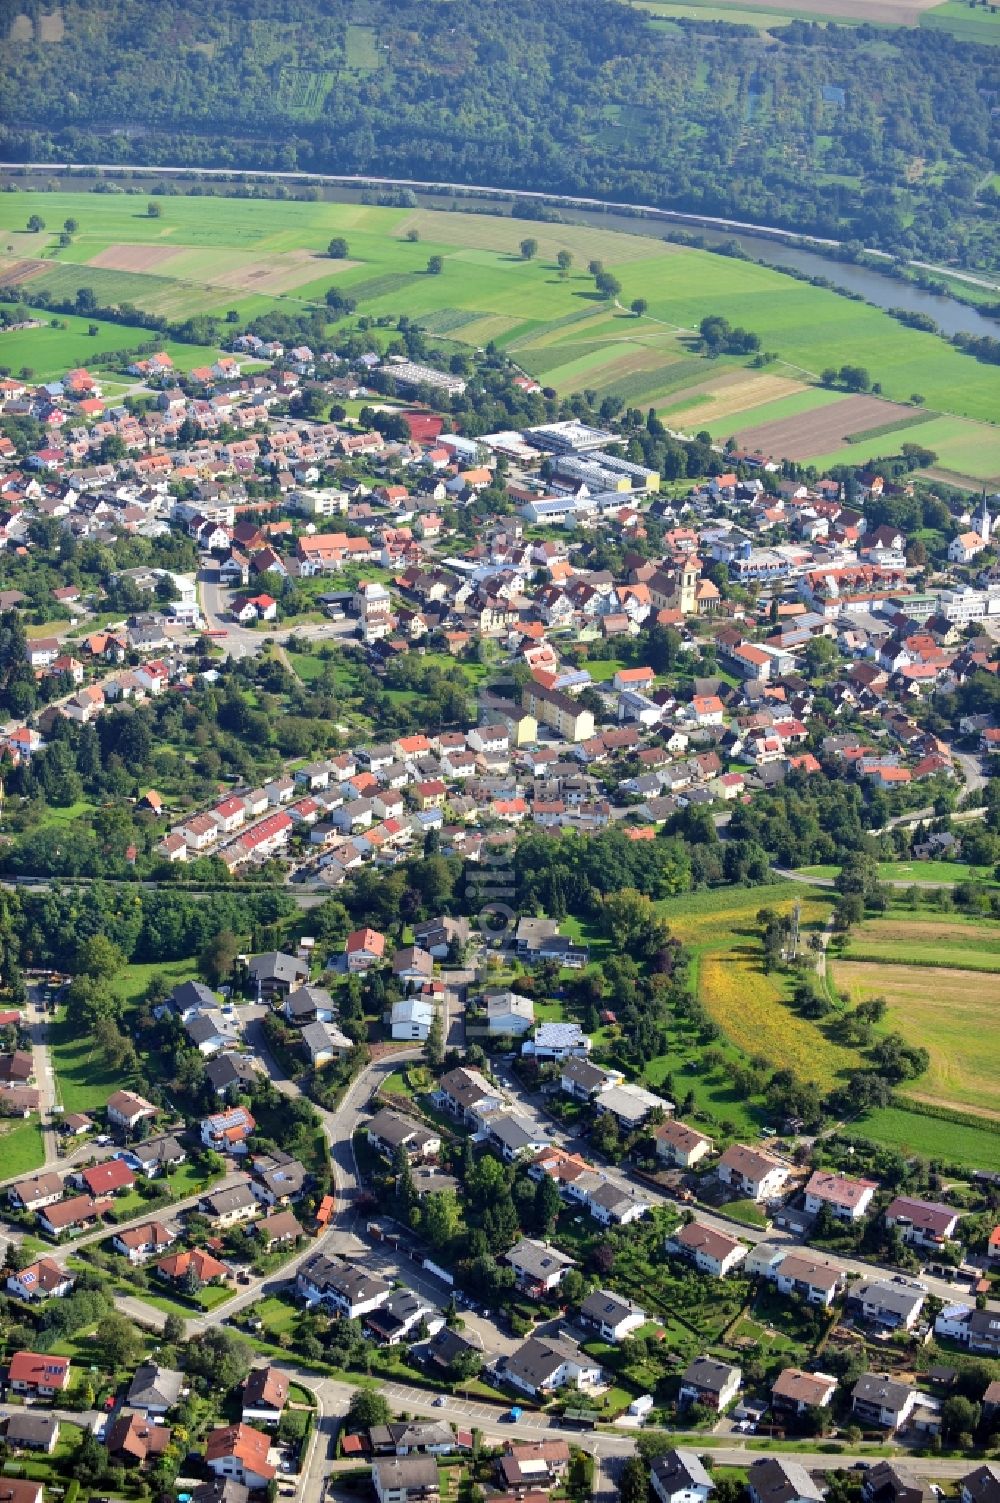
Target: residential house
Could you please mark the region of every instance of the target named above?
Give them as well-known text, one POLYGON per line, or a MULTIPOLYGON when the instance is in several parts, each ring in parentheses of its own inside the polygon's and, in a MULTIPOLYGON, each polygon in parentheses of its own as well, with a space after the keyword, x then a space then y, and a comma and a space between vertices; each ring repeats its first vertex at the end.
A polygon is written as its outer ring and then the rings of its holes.
POLYGON ((271 1154, 255 1154, 252 1163, 253 1180, 250 1187, 259 1200, 271 1207, 288 1205, 300 1198, 309 1176, 305 1166, 298 1160, 276 1148, 271 1154))
POLYGON ((570 1450, 566 1441, 547 1438, 529 1442, 506 1442, 496 1464, 497 1480, 518 1498, 536 1490, 542 1490, 543 1495, 563 1481, 569 1466, 570 1450))
POLYGON ((907 1384, 893 1380, 887 1375, 868 1373, 858 1379, 852 1390, 852 1412, 862 1423, 875 1425, 893 1431, 903 1428, 912 1413, 917 1401, 917 1391, 907 1384))
POLYGON ((230 1478, 253 1490, 265 1489, 276 1474, 276 1466, 267 1459, 271 1443, 267 1434, 240 1422, 211 1431, 207 1439, 205 1455, 206 1466, 218 1477, 230 1478))
POLYGON ((739 1391, 742 1379, 741 1369, 707 1356, 700 1356, 690 1362, 681 1377, 679 1399, 681 1403, 697 1403, 720 1414, 734 1401, 739 1391))
POLYGON ((733 1144, 723 1155, 717 1167, 718 1178, 741 1195, 757 1202, 770 1200, 778 1195, 788 1179, 789 1171, 787 1165, 775 1156, 763 1150, 742 1144, 733 1144))
POLYGON ((874 1181, 850 1178, 835 1172, 816 1170, 812 1174, 805 1188, 805 1209, 808 1215, 817 1215, 824 1206, 829 1213, 838 1220, 852 1222, 862 1219, 866 1213, 878 1186, 874 1181))
POLYGON ((487 994, 485 998, 486 1008, 487 1031, 490 1036, 507 1036, 518 1037, 528 1032, 534 1024, 534 1004, 532 999, 507 990, 487 994))
MULTIPOLYGON (((57 1445, 61 1423, 53 1413, 13 1412, 7 1419, 4 1429, 5 1440, 11 1451, 33 1451, 51 1455, 57 1445)), ((6 1493, 6 1485, 0 1491, 0 1498, 6 1493)))
POLYGON ((81 1188, 93 1196, 109 1196, 134 1189, 136 1183, 135 1175, 130 1167, 123 1159, 115 1157, 87 1168, 72 1177, 81 1188))
POLYGON ((52 1297, 63 1297, 73 1289, 76 1279, 51 1259, 43 1257, 8 1276, 6 1286, 9 1292, 28 1302, 39 1301, 52 1297))
POLYGON ((404 1148, 411 1162, 436 1156, 441 1150, 441 1137, 415 1119, 389 1109, 382 1109, 367 1124, 368 1142, 391 1160, 399 1148, 404 1148))
POLYGON ((379 1458, 373 1462, 371 1471, 372 1481, 379 1503, 431 1503, 440 1496, 439 1477, 437 1464, 433 1456, 411 1455, 379 1458))
POLYGON ((591 1101, 613 1085, 622 1083, 623 1077, 620 1072, 595 1065, 588 1059, 574 1056, 567 1059, 562 1065, 560 1075, 560 1087, 563 1092, 578 1099, 591 1101))
POLYGON ((937 1495, 905 1462, 884 1460, 873 1463, 867 1471, 862 1486, 863 1503, 934 1503, 937 1495))
POLYGON ((485 1126, 491 1116, 506 1108, 507 1102, 501 1089, 493 1085, 476 1069, 460 1066, 441 1077, 434 1098, 435 1104, 447 1111, 458 1119, 478 1128, 485 1126))
POLYGON ((383 961, 385 953, 385 935, 368 927, 351 933, 345 942, 345 951, 347 970, 352 973, 363 972, 383 961))
POLYGON ((661 1503, 706 1503, 716 1489, 710 1475, 696 1453, 686 1449, 671 1449, 655 1458, 652 1464, 650 1479, 652 1490, 661 1503))
POLYGON ((888 1329, 912 1329, 920 1316, 926 1296, 926 1290, 901 1276, 890 1279, 863 1279, 848 1290, 847 1312, 869 1324, 888 1329))
POLYGON ((70 1376, 70 1358, 50 1354, 40 1354, 20 1349, 11 1356, 8 1367, 8 1381, 11 1391, 16 1394, 36 1397, 51 1398, 68 1388, 70 1376))
POLYGON ((8 1187, 7 1196, 14 1208, 37 1211, 61 1200, 63 1193, 63 1181, 60 1175, 50 1170, 16 1182, 8 1187))
POLYGON ((602 1374, 599 1365, 589 1358, 575 1342, 566 1339, 533 1336, 502 1361, 502 1375, 508 1383, 532 1396, 551 1393, 567 1387, 578 1389, 592 1388, 601 1382, 602 1374))
POLYGON ((896 1196, 885 1211, 887 1227, 898 1229, 904 1242, 932 1250, 954 1240, 960 1214, 948 1206, 904 1196, 896 1196))
POLYGON ((393 1039, 425 1042, 438 1014, 438 1010, 432 999, 420 995, 403 999, 393 1005, 390 1017, 390 1030, 393 1039))
POLYGON ((774 1382, 771 1389, 772 1405, 776 1413, 786 1412, 801 1415, 812 1409, 829 1407, 838 1386, 838 1380, 833 1376, 817 1372, 806 1372, 797 1368, 787 1368, 782 1371, 774 1382))
POLYGON ((203 1214, 207 1216, 216 1229, 226 1229, 253 1219, 260 1209, 258 1200, 247 1182, 207 1194, 200 1203, 203 1214))
POLYGON ((713 1144, 710 1138, 677 1119, 671 1119, 654 1127, 652 1135, 656 1144, 657 1156, 669 1163, 685 1168, 691 1168, 712 1152, 713 1144))
POLYGON ((526 1292, 537 1298, 549 1293, 556 1289, 569 1270, 576 1265, 574 1260, 548 1244, 534 1239, 522 1238, 507 1254, 507 1261, 514 1270, 518 1285, 526 1292))
POLYGON ((591 1051, 592 1041, 576 1022, 555 1022, 543 1021, 536 1025, 533 1037, 522 1044, 522 1053, 543 1060, 563 1061, 572 1056, 585 1056, 591 1051))
POLYGON ((166 1281, 183 1287, 192 1282, 202 1285, 226 1279, 232 1274, 229 1267, 204 1249, 197 1247, 169 1255, 155 1264, 155 1272, 166 1281))
POLYGON ((751 1503, 822 1503, 827 1490, 817 1485, 803 1465, 792 1457, 759 1457, 750 1465, 748 1473, 748 1487, 751 1503))
POLYGON ((109 1457, 120 1465, 143 1467, 151 1460, 163 1455, 171 1443, 172 1435, 171 1429, 136 1413, 127 1414, 123 1413, 109 1425, 104 1438, 109 1457))
POLYGON ((620 1343, 646 1323, 647 1315, 640 1306, 608 1290, 597 1290, 588 1295, 580 1307, 581 1317, 598 1330, 602 1339, 614 1343, 620 1343))
POLYGON ((116 1233, 112 1240, 113 1249, 135 1266, 141 1265, 150 1257, 162 1254, 176 1242, 177 1234, 159 1221, 150 1221, 139 1226, 126 1228, 116 1233))
POLYGON ((270 952, 252 957, 249 965, 250 980, 256 985, 259 997, 263 1000, 272 1002, 283 1001, 294 989, 309 981, 309 966, 307 962, 297 957, 280 952, 270 952))
POLYGON ((785 1295, 798 1295, 811 1304, 828 1308, 844 1286, 845 1280, 843 1270, 823 1259, 803 1254, 789 1253, 781 1259, 773 1276, 779 1292, 785 1295))
POLYGON ((136 1172, 150 1179, 170 1168, 176 1167, 186 1161, 187 1153, 173 1134, 161 1134, 137 1142, 117 1152, 116 1157, 122 1159, 136 1172))
POLYGON ((265 1425, 277 1425, 287 1402, 289 1391, 289 1379, 285 1373, 273 1366, 253 1368, 244 1383, 241 1418, 245 1424, 254 1423, 265 1425))
POLYGON ((139 1124, 156 1116, 157 1108, 136 1093, 125 1090, 113 1092, 107 1103, 107 1118, 110 1126, 122 1130, 127 1134, 135 1131, 139 1124))
POLYGON ((362 1318, 367 1331, 383 1345, 393 1346, 411 1340, 419 1327, 432 1337, 446 1325, 444 1313, 410 1288, 402 1288, 394 1291, 387 1300, 362 1318))
POLYGON ((261 1218, 255 1225, 255 1233, 267 1252, 271 1252, 277 1247, 294 1243, 306 1235, 304 1227, 290 1210, 277 1210, 261 1218))
POLYGON ((200 1124, 200 1133, 202 1144, 218 1152, 239 1155, 246 1154, 248 1147, 247 1141, 256 1128, 256 1122, 249 1110, 241 1105, 235 1105, 225 1111, 207 1116, 200 1124))
POLYGON ((67 1231, 81 1231, 96 1224, 101 1216, 113 1209, 113 1202, 110 1198, 97 1200, 86 1193, 51 1205, 38 1213, 39 1226, 53 1238, 57 1238, 67 1231))
POLYGON ((392 1292, 391 1285, 376 1275, 367 1273, 364 1269, 341 1258, 317 1254, 299 1268, 296 1278, 296 1290, 308 1305, 322 1304, 336 1313, 351 1319, 358 1318, 369 1313, 387 1300, 392 1292))
POLYGON ((692 1221, 678 1227, 666 1241, 666 1250, 689 1259, 699 1270, 717 1278, 723 1278, 747 1256, 747 1247, 733 1236, 697 1221, 692 1221))
POLYGON ((997 1503, 1000 1498, 1000 1467, 995 1463, 984 1463, 970 1472, 961 1480, 960 1491, 961 1503, 997 1503))

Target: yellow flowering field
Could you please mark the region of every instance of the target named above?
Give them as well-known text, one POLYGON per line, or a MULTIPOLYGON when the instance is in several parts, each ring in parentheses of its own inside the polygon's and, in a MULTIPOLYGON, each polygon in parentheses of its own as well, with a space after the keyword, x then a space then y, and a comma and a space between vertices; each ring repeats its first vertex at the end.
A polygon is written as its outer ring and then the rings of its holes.
POLYGON ((790 1068, 801 1079, 814 1081, 826 1091, 860 1064, 858 1052, 831 1042, 815 1023, 801 1017, 784 1001, 779 980, 762 972, 758 954, 732 951, 703 953, 699 967, 699 997, 707 1012, 729 1038, 749 1056, 762 1056, 778 1067, 790 1068))

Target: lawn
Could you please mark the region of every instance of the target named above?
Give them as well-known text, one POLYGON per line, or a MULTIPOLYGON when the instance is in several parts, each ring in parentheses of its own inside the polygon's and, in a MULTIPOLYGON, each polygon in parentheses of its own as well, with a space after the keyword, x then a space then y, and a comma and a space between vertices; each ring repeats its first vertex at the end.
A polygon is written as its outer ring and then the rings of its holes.
POLYGON ((78 1024, 70 1021, 63 1010, 49 1026, 48 1033, 49 1048, 54 1068, 58 1099, 65 1112, 90 1112, 103 1108, 109 1096, 123 1084, 120 1071, 107 1064, 92 1037, 81 1034, 78 1024))
MULTIPOLYGON (((22 195, 0 197, 0 272, 22 257, 50 259, 37 284, 62 297, 90 284, 99 298, 122 301, 178 319, 200 310, 221 315, 234 308, 242 320, 272 310, 299 311, 335 283, 358 299, 360 313, 375 318, 405 313, 471 348, 494 339, 565 394, 588 386, 640 406, 654 405, 682 386, 743 366, 742 360, 706 361, 692 347, 689 335, 707 313, 718 313, 754 331, 784 362, 773 370, 808 383, 827 366, 863 363, 887 397, 905 400, 918 389, 935 417, 921 429, 921 438, 939 453, 941 465, 976 479, 1000 473, 1000 431, 990 426, 1000 408, 1000 369, 976 361, 935 336, 906 328, 881 311, 754 264, 665 243, 655 236, 560 224, 532 224, 539 254, 525 262, 516 251, 525 226, 504 216, 370 207, 365 205, 185 197, 162 198, 162 218, 149 220, 142 202, 129 196, 38 192, 31 202, 51 228, 71 216, 80 222, 71 247, 58 251, 55 230, 28 237, 22 195), (598 257, 620 278, 624 305, 638 295, 648 300, 648 314, 639 320, 597 298, 585 266, 598 257), (334 233, 348 239, 349 260, 330 263, 322 252, 334 233), (559 277, 554 258, 561 248, 574 255, 568 277, 559 277), (426 274, 427 257, 437 252, 445 258, 441 276, 426 274), (981 418, 983 425, 955 422, 958 418, 981 418)), ((51 356, 25 353, 21 343, 5 364, 76 364, 100 346, 104 331, 91 340, 77 328, 71 358, 64 331, 37 330, 51 356)), ((754 418, 813 410, 834 398, 811 388, 754 413, 754 418)), ((114 326, 108 348, 129 344, 134 332, 114 326)), ((978 14, 970 20, 982 29, 993 20, 978 14)), ((714 8, 743 19, 723 2, 714 8)), ((728 431, 736 420, 725 419, 715 426, 728 431)))
MULTIPOLYGON (((885 861, 879 863, 878 869, 880 881, 902 883, 950 885, 969 880, 995 885, 992 869, 987 867, 973 867, 967 863, 936 860, 914 860, 893 862, 885 861)), ((803 875, 823 879, 836 879, 840 870, 839 866, 827 864, 806 866, 798 869, 803 875)))
POLYGON ((907 1094, 936 1105, 973 1109, 1000 1122, 997 1082, 1000 1077, 1000 1029, 995 1025, 1000 997, 1000 975, 987 975, 962 969, 864 961, 832 961, 832 977, 837 988, 847 991, 854 1002, 877 996, 887 1001, 886 1027, 902 1034, 910 1044, 927 1048, 931 1060, 927 1072, 903 1087, 907 1094))
POLYGON ((42 1132, 37 1120, 24 1120, 5 1119, 0 1121, 0 1161, 4 1178, 23 1175, 39 1168, 45 1163, 45 1153, 42 1132))
POLYGON ((820 455, 810 460, 821 470, 843 463, 860 464, 899 450, 901 442, 913 441, 936 453, 938 467, 967 473, 971 478, 991 481, 1000 477, 1000 428, 990 423, 971 421, 963 417, 945 415, 931 417, 911 433, 905 428, 847 445, 829 454, 820 455))
POLYGON ((1000 923, 954 917, 920 917, 904 915, 898 909, 894 914, 871 919, 852 929, 842 957, 850 961, 867 961, 953 968, 1000 973, 1000 923))
MULTIPOLYGON (((702 1004, 730 1042, 746 1056, 762 1055, 774 1064, 787 1066, 804 1080, 814 1080, 826 1090, 859 1064, 855 1050, 832 1043, 816 1024, 797 1015, 786 1002, 787 984, 779 974, 765 975, 761 968, 756 916, 763 907, 786 915, 798 903, 802 931, 821 928, 829 911, 829 900, 801 885, 787 882, 756 889, 720 889, 663 900, 656 906, 674 933, 693 954, 692 974, 702 1004)), ((679 1077, 672 1057, 661 1065, 656 1061, 647 1076, 654 1082, 670 1070, 677 1090, 679 1077)))
MULTIPOLYGON (((49 310, 31 310, 31 316, 46 320, 44 327, 0 333, 0 362, 16 373, 25 368, 31 369, 38 380, 50 380, 75 367, 88 365, 97 354, 125 349, 133 349, 155 337, 149 330, 133 326, 53 313, 49 310), (53 318, 66 327, 52 328, 53 318), (94 336, 88 332, 91 327, 97 327, 94 336)), ((210 364, 219 356, 214 347, 163 345, 177 362, 187 368, 193 365, 210 364)), ((104 373, 99 368, 95 373, 100 384, 104 373)), ((77 278, 77 285, 82 285, 84 278, 77 278)))
POLYGON ((157 977, 162 977, 168 986, 172 987, 196 976, 197 967, 193 960, 185 960, 129 964, 114 983, 114 988, 127 1004, 136 1003, 147 990, 152 980, 157 977))
POLYGON ((985 1123, 980 1127, 927 1116, 895 1106, 874 1110, 855 1120, 845 1131, 850 1135, 869 1139, 902 1152, 958 1164, 966 1168, 1000 1172, 1000 1132, 985 1123))

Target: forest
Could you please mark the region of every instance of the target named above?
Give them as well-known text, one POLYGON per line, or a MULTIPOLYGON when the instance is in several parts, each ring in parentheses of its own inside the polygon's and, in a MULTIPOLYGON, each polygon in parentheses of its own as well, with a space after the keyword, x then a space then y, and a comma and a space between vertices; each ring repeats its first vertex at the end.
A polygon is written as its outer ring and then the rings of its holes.
POLYGON ((993 53, 934 30, 823 26, 796 20, 765 34, 715 21, 656 21, 617 0, 584 0, 571 10, 553 0, 449 0, 443 25, 439 0, 366 0, 362 8, 342 0, 222 0, 208 11, 177 0, 152 8, 130 0, 73 0, 62 8, 62 40, 42 39, 40 0, 2 0, 0 14, 5 62, 0 79, 0 157, 392 175, 583 194, 736 217, 864 243, 895 253, 995 266, 997 195, 990 181, 1000 162, 993 53))

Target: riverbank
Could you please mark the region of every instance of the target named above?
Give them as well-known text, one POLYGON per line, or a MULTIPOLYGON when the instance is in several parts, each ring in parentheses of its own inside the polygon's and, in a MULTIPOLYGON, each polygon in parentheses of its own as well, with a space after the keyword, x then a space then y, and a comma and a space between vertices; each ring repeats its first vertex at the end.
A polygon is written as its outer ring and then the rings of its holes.
MULTIPOLYGON (((0 163, 0 186, 22 186, 36 176, 60 188, 80 188, 101 180, 145 187, 157 181, 230 183, 239 188, 258 191, 270 185, 316 189, 327 202, 360 202, 367 193, 410 192, 420 206, 437 207, 446 196, 462 206, 488 204, 487 213, 508 214, 518 202, 536 206, 542 218, 547 207, 571 216, 566 222, 599 225, 627 233, 649 233, 649 222, 686 226, 698 232, 709 250, 736 238, 746 255, 776 269, 823 277, 841 290, 857 295, 884 312, 895 307, 930 317, 944 336, 997 337, 1000 323, 983 315, 974 296, 963 297, 953 286, 943 293, 918 286, 917 277, 957 278, 965 273, 919 261, 909 262, 913 277, 888 269, 897 265, 887 253, 863 247, 858 259, 845 259, 846 242, 801 233, 774 226, 666 209, 655 206, 527 190, 520 192, 479 184, 457 184, 366 175, 321 175, 295 172, 243 173, 222 168, 173 166, 141 168, 107 164, 31 163, 0 163)), ((991 285, 984 279, 979 285, 985 290, 991 285)), ((1000 278, 996 298, 1000 303, 1000 278)))

